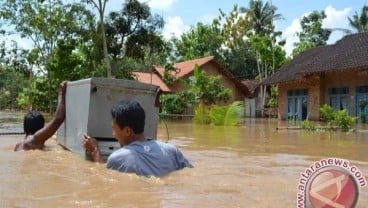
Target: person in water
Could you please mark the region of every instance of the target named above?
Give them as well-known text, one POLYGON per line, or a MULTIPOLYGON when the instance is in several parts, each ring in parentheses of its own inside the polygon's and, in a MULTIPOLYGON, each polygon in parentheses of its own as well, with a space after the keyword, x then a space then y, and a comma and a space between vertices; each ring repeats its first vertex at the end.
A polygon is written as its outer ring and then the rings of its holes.
MULTIPOLYGON (((145 111, 138 102, 122 100, 115 105, 111 110, 113 133, 119 143, 123 147, 113 152, 108 158, 106 168, 128 173, 134 173, 141 176, 162 176, 174 171, 182 169, 186 167, 193 167, 176 146, 155 140, 147 140, 143 134, 145 123, 145 111)), ((84 134, 82 139, 84 148, 91 157, 93 161, 101 163, 105 162, 101 156, 100 150, 96 139, 84 134)))
POLYGON ((14 150, 16 151, 23 150, 28 150, 43 149, 45 142, 53 135, 54 135, 57 130, 65 119, 65 97, 67 85, 67 81, 63 81, 60 85, 59 89, 58 102, 57 108, 55 114, 50 122, 44 127, 45 120, 41 113, 37 111, 32 111, 28 113, 24 116, 23 125, 24 130, 25 134, 23 141, 17 143, 14 150))

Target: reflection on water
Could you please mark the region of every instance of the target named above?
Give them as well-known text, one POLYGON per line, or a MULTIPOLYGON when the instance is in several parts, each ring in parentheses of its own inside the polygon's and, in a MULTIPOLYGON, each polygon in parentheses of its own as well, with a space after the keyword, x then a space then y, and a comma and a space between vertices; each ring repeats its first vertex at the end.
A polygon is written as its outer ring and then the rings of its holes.
MULTIPOLYGON (((276 126, 283 126, 278 120, 258 119, 248 119, 243 126, 235 127, 202 126, 194 125, 187 121, 167 121, 168 130, 162 121, 159 125, 158 137, 165 141, 169 137, 169 142, 178 145, 185 155, 195 167, 191 169, 175 172, 164 178, 142 178, 132 175, 106 170, 104 165, 97 164, 86 161, 77 155, 62 149, 54 139, 48 140, 45 151, 12 152, 14 145, 23 136, 0 136, 0 178, 0 207, 163 207, 177 208, 186 207, 295 207, 298 181, 301 173, 315 161, 328 157, 337 157, 346 159, 359 168, 367 178, 368 168, 368 132, 363 130, 349 133, 329 132, 309 132, 297 130, 276 130, 276 126)), ((361 190, 358 207, 365 207, 368 202, 368 189, 364 186, 361 190)))

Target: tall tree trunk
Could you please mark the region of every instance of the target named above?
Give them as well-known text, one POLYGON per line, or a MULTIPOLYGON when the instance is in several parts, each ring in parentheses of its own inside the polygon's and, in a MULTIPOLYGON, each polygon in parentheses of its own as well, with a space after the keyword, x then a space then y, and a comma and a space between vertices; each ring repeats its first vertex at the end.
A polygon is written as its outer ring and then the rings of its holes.
MULTIPOLYGON (((49 98, 53 97, 52 96, 52 89, 51 91, 52 85, 50 73, 51 72, 47 71, 48 83, 48 94, 49 98)), ((53 110, 53 104, 52 100, 53 99, 49 99, 49 111, 50 115, 52 114, 53 110)))
POLYGON ((102 34, 103 45, 104 57, 107 69, 107 77, 112 77, 111 68, 111 66, 108 54, 107 44, 105 32, 103 17, 103 13, 102 16, 100 13, 100 18, 102 34))
POLYGON ((87 2, 88 2, 94 5, 94 6, 98 11, 99 14, 102 34, 103 48, 104 58, 107 70, 107 77, 111 77, 112 75, 111 71, 111 66, 108 54, 107 43, 105 30, 104 25, 104 17, 105 7, 108 0, 98 0, 98 3, 95 2, 95 0, 87 0, 87 2))

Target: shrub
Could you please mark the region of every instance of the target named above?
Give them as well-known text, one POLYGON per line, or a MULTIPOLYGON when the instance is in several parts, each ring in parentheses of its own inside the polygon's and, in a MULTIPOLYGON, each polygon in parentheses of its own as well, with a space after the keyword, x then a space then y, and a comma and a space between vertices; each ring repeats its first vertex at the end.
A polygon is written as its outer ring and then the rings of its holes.
POLYGON ((160 102, 162 105, 162 112, 166 114, 182 114, 187 108, 191 108, 195 103, 195 98, 194 94, 189 91, 182 91, 182 92, 175 94, 171 94, 161 95, 160 98, 160 102))
POLYGON ((321 118, 322 120, 328 122, 332 121, 334 118, 334 109, 330 106, 326 104, 325 104, 320 108, 321 118))
POLYGON ((324 104, 320 109, 321 115, 322 120, 326 121, 328 125, 332 128, 337 127, 342 129, 342 131, 347 131, 352 128, 355 124, 357 118, 349 116, 346 110, 339 110, 335 111, 332 107, 327 105, 328 104, 324 104))
POLYGON ((301 123, 302 128, 305 129, 312 131, 315 131, 316 129, 315 123, 314 125, 312 122, 311 122, 307 120, 303 120, 301 123))

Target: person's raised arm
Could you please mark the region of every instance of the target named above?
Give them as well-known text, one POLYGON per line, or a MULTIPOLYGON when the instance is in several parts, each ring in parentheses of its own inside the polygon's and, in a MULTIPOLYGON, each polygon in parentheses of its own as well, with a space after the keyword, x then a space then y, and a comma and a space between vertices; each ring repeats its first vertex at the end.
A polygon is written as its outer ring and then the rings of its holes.
POLYGON ((65 119, 65 98, 67 86, 67 82, 65 81, 60 84, 59 90, 58 101, 58 103, 57 108, 55 114, 49 123, 41 129, 36 132, 33 136, 32 140, 28 142, 32 142, 34 146, 38 149, 41 149, 46 141, 48 139, 53 135, 54 135, 57 130, 63 122, 65 119))

